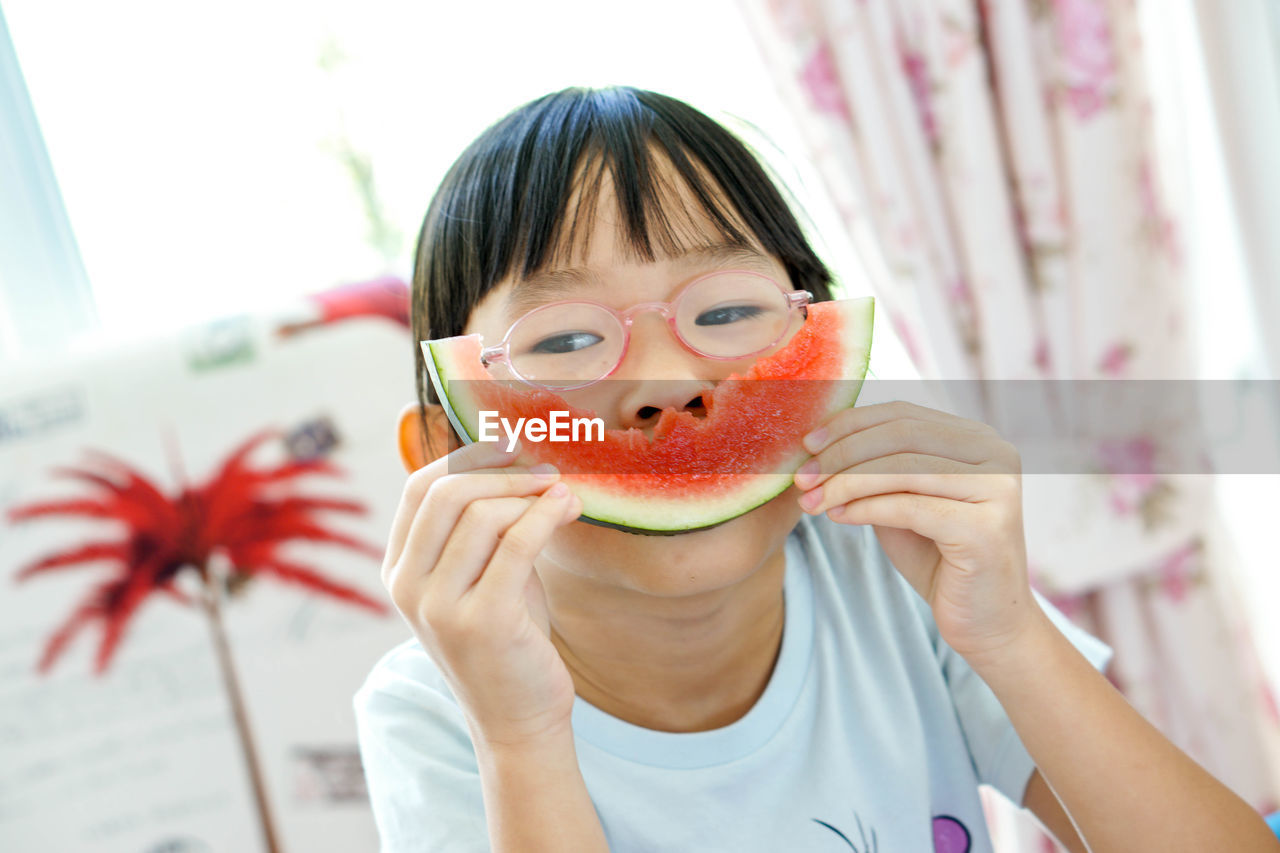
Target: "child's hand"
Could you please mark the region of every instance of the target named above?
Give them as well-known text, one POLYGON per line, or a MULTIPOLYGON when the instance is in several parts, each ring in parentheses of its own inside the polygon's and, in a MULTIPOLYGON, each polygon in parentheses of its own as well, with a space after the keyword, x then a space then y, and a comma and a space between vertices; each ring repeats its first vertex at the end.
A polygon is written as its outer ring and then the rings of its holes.
POLYGON ((795 475, 803 509, 813 515, 825 511, 834 522, 873 525, 887 557, 930 606, 942 637, 966 659, 997 653, 1020 635, 1040 611, 1032 598, 1027 575, 1021 504, 1020 458, 1017 450, 987 425, 912 404, 897 402, 843 410, 806 438, 806 448, 816 456, 795 475))
POLYGON ((554 471, 539 477, 532 469, 512 465, 516 455, 502 452, 497 445, 473 444, 443 456, 409 476, 392 526, 381 577, 396 606, 442 672, 466 714, 473 735, 495 745, 524 745, 568 728, 575 694, 571 677, 550 639, 545 595, 532 563, 557 528, 578 518, 582 502, 562 485, 554 471))

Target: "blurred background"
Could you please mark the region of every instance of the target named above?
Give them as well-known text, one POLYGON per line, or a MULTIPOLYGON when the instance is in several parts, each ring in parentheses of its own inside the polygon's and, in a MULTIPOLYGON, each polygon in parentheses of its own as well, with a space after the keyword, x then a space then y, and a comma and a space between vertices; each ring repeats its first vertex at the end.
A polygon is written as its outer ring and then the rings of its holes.
MULTIPOLYGON (((404 478, 394 448, 395 417, 414 392, 405 296, 417 230, 434 188, 463 147, 505 111, 562 86, 628 83, 689 100, 747 138, 792 192, 845 294, 879 299, 873 374, 884 379, 1247 381, 1240 431, 1275 437, 1280 318, 1280 166, 1280 4, 1272 0, 653 0, 645 4, 552 0, 534 3, 224 1, 215 7, 133 0, 112 3, 0 0, 0 575, 0 728, 0 849, 16 851, 375 850, 355 745, 349 698, 379 655, 409 634, 382 602, 378 555, 404 478)), ((1280 620, 1280 568, 1272 534, 1280 487, 1276 466, 1193 477, 1160 467, 1163 433, 1104 437, 1095 475, 1028 477, 1028 532, 1034 580, 1064 611, 1117 648, 1111 678, 1165 733, 1264 813, 1280 807, 1280 620)), ((1036 828, 992 797, 989 805, 1000 851, 1041 850, 1036 828)))

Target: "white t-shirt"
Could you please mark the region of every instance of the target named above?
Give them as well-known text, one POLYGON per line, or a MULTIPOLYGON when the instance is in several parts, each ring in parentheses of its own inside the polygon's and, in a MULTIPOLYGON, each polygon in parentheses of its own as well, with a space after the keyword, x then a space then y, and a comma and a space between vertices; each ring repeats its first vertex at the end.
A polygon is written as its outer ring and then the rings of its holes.
MULTIPOLYGON (((613 853, 637 851, 856 851, 860 853, 987 853, 991 850, 977 785, 987 783, 1019 805, 1034 765, 998 702, 983 681, 939 637, 929 609, 886 559, 872 530, 804 516, 786 542, 785 621, 781 651, 764 693, 745 716, 724 728, 699 733, 670 733, 644 729, 611 716, 578 698, 572 715, 579 765, 613 853)), ((415 639, 393 649, 379 661, 354 699, 361 752, 383 853, 489 850, 480 781, 464 717, 439 671, 415 639)), ((1095 666, 1105 668, 1111 651, 1042 601, 1041 606, 1095 666)))

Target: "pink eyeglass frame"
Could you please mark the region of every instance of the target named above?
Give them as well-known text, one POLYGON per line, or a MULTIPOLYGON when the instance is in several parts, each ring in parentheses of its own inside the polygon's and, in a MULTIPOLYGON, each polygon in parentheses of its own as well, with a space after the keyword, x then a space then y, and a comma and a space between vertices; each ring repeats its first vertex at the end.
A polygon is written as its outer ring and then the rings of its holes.
POLYGON ((691 288, 708 279, 725 275, 744 275, 765 280, 777 288, 783 295, 790 311, 801 309, 807 319, 807 306, 812 303, 814 295, 806 290, 788 290, 772 277, 747 270, 719 270, 699 277, 690 282, 670 301, 638 303, 622 311, 592 300, 562 300, 535 308, 512 323, 500 343, 481 350, 481 362, 486 367, 500 361, 506 363, 507 367, 518 380, 531 386, 558 391, 578 390, 600 382, 617 370, 624 360, 629 349, 633 318, 640 313, 653 310, 659 311, 666 321, 674 338, 687 350, 701 357, 718 361, 735 361, 755 355, 776 345, 786 333, 786 327, 769 343, 752 352, 734 356, 716 356, 702 352, 684 339, 678 328, 676 320, 676 307, 691 288), (602 376, 590 381, 570 386, 550 386, 528 379, 521 375, 509 359, 509 347, 512 333, 518 325, 531 315, 567 304, 584 304, 598 307, 613 315, 622 327, 624 336, 622 348, 615 364, 602 376))

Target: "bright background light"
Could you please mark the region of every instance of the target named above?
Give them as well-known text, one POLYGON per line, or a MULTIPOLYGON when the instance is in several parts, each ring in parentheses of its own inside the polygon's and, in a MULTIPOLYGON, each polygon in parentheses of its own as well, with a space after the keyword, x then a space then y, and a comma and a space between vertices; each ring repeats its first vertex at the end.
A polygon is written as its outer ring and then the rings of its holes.
MULTIPOLYGON (((655 0, 642 5, 563 0, 554 3, 292 2, 288 0, 232 0, 214 5, 127 0, 115 4, 6 0, 4 9, 108 335, 135 335, 151 328, 268 306, 304 293, 389 272, 409 278, 415 237, 432 192, 455 157, 477 134, 507 111, 540 95, 569 85, 635 84, 679 97, 720 118, 742 119, 764 134, 752 141, 783 174, 813 221, 820 250, 852 293, 867 293, 864 275, 837 216, 822 193, 795 129, 733 0, 655 0), (352 163, 369 165, 370 179, 361 183, 352 163)), ((876 358, 878 375, 915 375, 886 323, 879 326, 876 358)))

